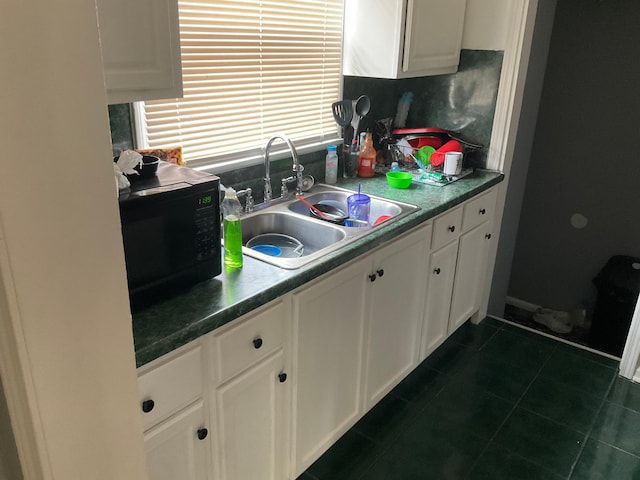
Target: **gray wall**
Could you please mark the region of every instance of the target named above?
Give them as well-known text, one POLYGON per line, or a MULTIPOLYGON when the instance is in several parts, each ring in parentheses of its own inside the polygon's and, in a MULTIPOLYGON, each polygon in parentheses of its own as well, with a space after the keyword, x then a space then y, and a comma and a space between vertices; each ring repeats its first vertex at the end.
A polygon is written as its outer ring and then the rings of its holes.
POLYGON ((547 67, 527 181, 508 293, 514 297, 553 309, 567 310, 581 306, 590 307, 595 299, 595 290, 590 282, 610 256, 618 254, 640 256, 640 226, 638 222, 640 163, 635 149, 640 138, 640 6, 638 0, 558 0, 547 67), (571 225, 570 218, 577 212, 589 219, 586 228, 578 229, 571 225))

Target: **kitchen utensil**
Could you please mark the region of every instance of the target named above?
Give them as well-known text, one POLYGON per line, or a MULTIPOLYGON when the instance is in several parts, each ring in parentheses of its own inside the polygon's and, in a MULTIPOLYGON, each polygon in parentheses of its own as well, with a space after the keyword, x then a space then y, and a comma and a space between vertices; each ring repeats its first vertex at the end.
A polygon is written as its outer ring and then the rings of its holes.
POLYGON ((348 218, 345 222, 344 226, 350 227, 354 227, 358 228, 369 227, 369 226, 368 222, 361 220, 360 220, 353 218, 348 218))
POLYGON ((397 137, 404 137, 411 143, 414 148, 420 148, 421 146, 428 145, 438 148, 449 140, 455 140, 461 143, 465 149, 472 149, 476 150, 484 148, 482 145, 470 142, 460 137, 458 133, 453 131, 436 127, 424 127, 422 128, 404 128, 394 129, 392 133, 397 137))
POLYGON ((343 151, 344 165, 344 169, 343 176, 346 178, 353 178, 357 177, 358 157, 358 153, 356 149, 353 153, 347 146, 343 151))
POLYGON ((431 155, 437 150, 431 146, 424 146, 416 151, 414 159, 418 164, 421 168, 426 169, 425 164, 429 164, 431 155))
POLYGON ((431 154, 430 159, 431 165, 435 167, 439 166, 443 164, 445 159, 445 154, 452 151, 457 152, 462 152, 463 150, 461 143, 456 140, 450 140, 431 154))
POLYGON ((345 133, 344 128, 352 122, 353 116, 353 104, 352 100, 341 100, 343 101, 334 102, 332 105, 332 110, 334 119, 341 128, 343 136, 344 137, 345 133))
POLYGON ((147 155, 143 155, 142 160, 142 164, 135 167, 133 169, 139 171, 141 178, 148 178, 156 175, 160 161, 159 157, 147 155))
POLYGON ((427 173, 427 171, 428 171, 426 167, 415 155, 411 154, 409 156, 415 161, 419 168, 422 173, 427 173))
POLYGON ((247 242, 246 246, 252 249, 257 246, 273 246, 279 248, 281 251, 281 257, 290 258, 296 258, 302 256, 304 249, 304 245, 297 239, 288 235, 276 233, 259 234, 252 238, 247 242))
POLYGON ((412 182, 413 176, 410 172, 388 172, 386 176, 389 185, 394 188, 403 189, 409 188, 412 182))
POLYGON ((262 253, 266 255, 277 257, 282 255, 282 251, 279 247, 272 245, 253 245, 252 249, 258 252, 262 253))
MULTIPOLYGON (((343 225, 347 217, 346 213, 341 209, 332 205, 324 204, 322 203, 318 203, 313 205, 318 210, 325 213, 327 217, 321 219, 323 220, 340 225, 343 225)), ((318 217, 316 211, 310 208, 310 216, 318 217)))
POLYGON ((390 215, 381 215, 374 221, 373 225, 376 226, 393 217, 390 215))
POLYGON ((351 124, 353 128, 353 139, 358 139, 358 133, 359 123, 361 119, 369 113, 371 105, 370 99, 365 95, 361 95, 358 99, 353 101, 353 117, 351 121, 351 124))
POLYGON ((328 219, 329 218, 327 214, 317 208, 305 199, 300 195, 296 195, 296 198, 307 206, 316 214, 324 219, 328 219))

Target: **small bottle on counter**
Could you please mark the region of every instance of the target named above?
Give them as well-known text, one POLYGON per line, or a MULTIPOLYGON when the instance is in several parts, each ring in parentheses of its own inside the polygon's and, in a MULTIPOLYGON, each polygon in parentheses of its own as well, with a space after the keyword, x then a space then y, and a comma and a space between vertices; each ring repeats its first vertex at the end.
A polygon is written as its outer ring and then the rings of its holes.
POLYGON ((367 132, 359 153, 358 160, 358 177, 373 177, 375 173, 376 151, 373 146, 372 132, 367 132))
POLYGON ((223 233, 224 255, 224 264, 226 269, 236 269, 243 267, 242 244, 242 233, 240 216, 242 207, 233 188, 227 188, 221 206, 223 217, 223 233))
POLYGON ((325 182, 328 184, 333 184, 337 183, 338 158, 336 149, 336 145, 329 145, 327 148, 326 162, 325 167, 325 182))

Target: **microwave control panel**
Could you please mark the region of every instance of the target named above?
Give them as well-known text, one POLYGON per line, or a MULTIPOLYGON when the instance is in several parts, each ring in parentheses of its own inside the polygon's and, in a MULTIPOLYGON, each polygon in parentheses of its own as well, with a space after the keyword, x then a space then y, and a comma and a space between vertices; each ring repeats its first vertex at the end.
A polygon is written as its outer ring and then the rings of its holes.
POLYGON ((195 239, 196 243, 196 256, 197 260, 202 260, 214 255, 218 254, 220 242, 220 220, 216 198, 218 194, 213 190, 204 193, 196 197, 195 214, 195 219, 196 235, 195 239))

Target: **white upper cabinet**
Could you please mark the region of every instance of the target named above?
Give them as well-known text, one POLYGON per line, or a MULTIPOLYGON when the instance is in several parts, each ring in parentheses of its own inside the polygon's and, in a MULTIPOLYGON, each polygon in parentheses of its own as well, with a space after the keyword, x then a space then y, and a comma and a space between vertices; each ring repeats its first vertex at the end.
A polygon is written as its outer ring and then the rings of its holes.
POLYGON ((465 15, 466 0, 346 0, 345 5, 343 67, 343 75, 385 78, 402 78, 453 73, 457 71, 461 47, 465 15))
POLYGON ((158 99, 182 97, 182 79, 177 0, 98 0, 98 12, 105 80, 109 104, 158 99))

